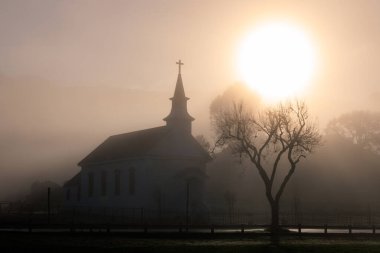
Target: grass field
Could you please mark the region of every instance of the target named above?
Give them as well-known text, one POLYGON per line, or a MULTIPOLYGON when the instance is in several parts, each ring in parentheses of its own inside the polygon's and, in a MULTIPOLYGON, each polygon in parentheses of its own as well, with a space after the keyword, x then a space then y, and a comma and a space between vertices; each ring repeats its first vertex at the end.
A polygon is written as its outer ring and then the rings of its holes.
POLYGON ((185 236, 155 235, 144 236, 138 235, 110 234, 82 234, 78 233, 74 234, 50 234, 0 233, 1 252, 93 252, 177 252, 181 253, 194 252, 216 252, 220 253, 227 252, 326 252, 336 253, 343 252, 380 252, 380 237, 375 237, 359 235, 354 237, 340 236, 319 237, 315 236, 300 237, 296 236, 286 236, 281 238, 279 245, 272 245, 269 236, 252 236, 246 235, 242 236, 234 235, 212 236, 198 235, 194 236, 190 235, 185 236))

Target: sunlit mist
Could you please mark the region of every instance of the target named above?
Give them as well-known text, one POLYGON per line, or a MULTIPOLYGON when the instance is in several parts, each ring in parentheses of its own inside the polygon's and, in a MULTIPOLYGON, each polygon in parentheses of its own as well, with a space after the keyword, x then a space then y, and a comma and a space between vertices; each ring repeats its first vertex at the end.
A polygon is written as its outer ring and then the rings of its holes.
POLYGON ((304 32, 296 26, 285 23, 267 23, 257 27, 244 38, 238 50, 237 66, 239 75, 248 85, 259 92, 262 96, 268 100, 276 100, 293 96, 300 92, 309 84, 315 69, 315 50, 313 45, 310 40, 304 32))
MULTIPOLYGON (((3 217, 15 218, 19 206, 21 226, 46 224, 40 222, 47 212, 47 187, 59 187, 61 194, 58 205, 52 204, 54 220, 76 224, 91 224, 76 217, 95 218, 100 226, 132 222, 133 230, 138 222, 155 225, 147 215, 157 218, 157 224, 169 225, 169 221, 180 222, 176 231, 185 230, 186 206, 189 206, 189 221, 197 225, 196 217, 219 230, 219 221, 240 231, 241 224, 266 224, 271 214, 265 186, 257 169, 246 156, 238 156, 227 146, 216 148, 218 133, 216 117, 245 105, 253 123, 287 102, 304 101, 308 109, 308 120, 313 122, 323 136, 322 144, 307 159, 303 159, 285 190, 280 210, 283 224, 322 225, 339 221, 329 219, 335 214, 345 226, 356 224, 355 217, 372 231, 373 224, 379 235, 380 221, 380 1, 368 0, 341 0, 233 1, 229 0, 207 1, 147 0, 132 1, 76 0, 71 1, 33 0, 0 0, 0 238, 9 223, 3 217), (93 179, 94 197, 88 198, 89 174, 77 164, 111 136, 122 136, 154 128, 158 131, 125 146, 137 154, 111 163, 100 163, 93 179), (172 115, 175 119, 179 110, 184 119, 196 119, 185 125, 195 139, 165 135, 167 121, 162 120, 171 113, 179 69, 175 62, 184 62, 181 71, 181 104, 172 115), (192 174, 171 174, 200 153, 198 144, 212 153, 212 160, 192 174), (70 209, 64 219, 54 211, 63 208, 67 197, 85 211, 84 215, 70 209), (204 203, 194 202, 196 195, 193 176, 205 177, 204 190, 199 187, 199 193, 204 193, 204 203), (88 205, 97 203, 100 214, 112 215, 104 219, 81 202, 88 199, 88 205), (136 195, 129 194, 130 174, 135 174, 136 195), (67 182, 84 184, 75 190, 63 191, 67 182), (169 189, 168 176, 178 178, 178 185, 169 189), (115 194, 116 182, 121 174, 121 196, 115 194), (42 189, 38 199, 31 198, 36 189, 42 189), (118 168, 135 168, 120 174, 118 168), (188 139, 196 149, 184 146, 188 139), (170 151, 180 155, 175 162, 170 151), (178 212, 170 208, 178 203, 178 212), (157 157, 150 149, 160 151, 157 157), (160 146, 154 141, 163 139, 160 146), (168 197, 177 194, 178 200, 168 197)), ((118 149, 108 148, 105 156, 127 153, 121 140, 118 149)), ((289 167, 285 156, 281 163, 281 178, 289 167)), ((203 161, 182 169, 198 168, 203 161)), ((262 141, 261 137, 253 135, 251 141, 262 141)), ((281 180, 274 180, 273 188, 278 188, 281 180)), ((273 144, 267 152, 277 151, 277 146, 273 144)), ((273 164, 272 154, 265 158, 273 164)), ((14 237, 27 238, 15 232, 14 237)), ((41 231, 33 228, 38 237, 41 231)))

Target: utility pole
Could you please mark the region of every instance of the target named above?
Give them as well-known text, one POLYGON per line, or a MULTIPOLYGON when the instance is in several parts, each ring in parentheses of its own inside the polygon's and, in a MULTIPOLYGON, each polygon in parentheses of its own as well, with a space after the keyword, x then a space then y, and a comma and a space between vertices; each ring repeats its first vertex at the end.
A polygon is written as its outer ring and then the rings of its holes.
POLYGON ((190 184, 189 180, 190 182, 189 178, 187 181, 186 194, 186 232, 188 232, 189 220, 189 182, 190 184))
POLYGON ((47 190, 47 196, 48 208, 47 212, 48 210, 48 223, 50 226, 50 213, 51 215, 50 208, 50 194, 51 190, 49 186, 47 190))

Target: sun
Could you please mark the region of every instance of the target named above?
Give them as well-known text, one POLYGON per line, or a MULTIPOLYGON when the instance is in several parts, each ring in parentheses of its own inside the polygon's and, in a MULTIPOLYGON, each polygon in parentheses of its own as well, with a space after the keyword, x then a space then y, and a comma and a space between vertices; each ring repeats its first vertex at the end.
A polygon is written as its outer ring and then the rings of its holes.
POLYGON ((271 101, 284 99, 295 96, 304 90, 309 84, 314 73, 316 63, 314 46, 311 41, 303 31, 296 26, 286 23, 267 23, 259 26, 249 33, 244 39, 240 45, 237 59, 237 66, 239 77, 253 89, 266 99, 271 101))

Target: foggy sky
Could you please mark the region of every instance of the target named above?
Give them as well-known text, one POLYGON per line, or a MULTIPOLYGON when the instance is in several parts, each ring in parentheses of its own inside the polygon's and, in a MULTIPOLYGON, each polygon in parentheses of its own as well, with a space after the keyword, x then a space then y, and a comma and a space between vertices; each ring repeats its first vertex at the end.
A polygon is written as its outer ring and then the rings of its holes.
POLYGON ((318 0, 312 1, 188 1, 168 0, 110 1, 82 0, 74 1, 28 0, 0 0, 0 111, 2 118, 0 129, 0 197, 6 195, 5 185, 16 185, 13 180, 53 179, 62 183, 77 170, 76 163, 109 135, 162 125, 162 119, 170 110, 169 98, 173 94, 177 71, 176 60, 184 60, 183 77, 186 92, 190 99, 188 112, 197 119, 194 123, 194 134, 210 133, 207 114, 210 101, 238 79, 235 63, 237 47, 244 35, 258 23, 267 20, 288 20, 302 27, 311 37, 318 51, 318 68, 306 98, 312 112, 323 124, 342 113, 354 110, 380 110, 380 104, 380 47, 380 17, 378 13, 380 2, 375 0, 359 1, 318 0))

